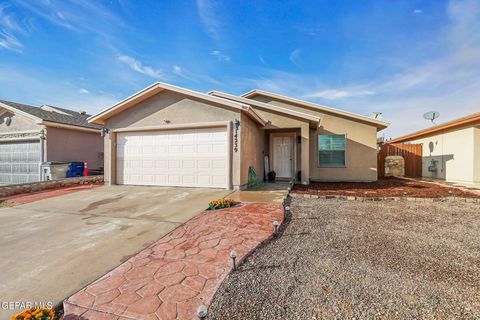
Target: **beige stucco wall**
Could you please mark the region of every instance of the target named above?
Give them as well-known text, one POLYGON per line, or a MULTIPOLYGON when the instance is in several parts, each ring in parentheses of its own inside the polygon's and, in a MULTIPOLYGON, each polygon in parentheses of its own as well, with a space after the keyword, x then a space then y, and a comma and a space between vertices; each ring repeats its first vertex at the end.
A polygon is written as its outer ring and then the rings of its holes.
MULTIPOLYGON (((15 114, 9 111, 8 111, 0 116, 0 133, 20 132, 25 131, 41 131, 43 128, 43 126, 35 123, 35 121, 31 119, 19 114, 15 114), (11 124, 8 126, 6 125, 5 120, 8 116, 12 119, 11 124)), ((1 111, 5 109, 0 108, 1 111)))
POLYGON ((474 127, 469 127, 465 128, 452 130, 430 136, 408 141, 408 143, 423 144, 422 173, 423 177, 443 179, 451 181, 470 182, 474 182, 474 167, 479 165, 474 165, 474 157, 475 153, 474 144, 477 133, 474 127), (438 161, 437 166, 437 172, 429 172, 428 168, 433 160, 438 161))
POLYGON ((89 169, 97 169, 103 165, 103 139, 100 135, 100 131, 96 133, 90 132, 51 127, 46 127, 46 155, 47 161, 69 162, 80 161, 87 161, 89 169))
MULTIPOLYGON (((248 183, 248 170, 251 165, 254 168, 258 177, 261 181, 263 180, 264 170, 263 158, 265 154, 264 142, 264 130, 260 129, 256 122, 255 122, 246 115, 242 113, 240 124, 241 139, 240 140, 240 147, 239 151, 241 155, 241 161, 240 182, 242 186, 248 183)), ((233 126, 233 127, 235 131, 235 126, 233 126)))
MULTIPOLYGON (((309 152, 305 153, 308 160, 307 171, 311 180, 326 181, 375 181, 377 178, 377 153, 376 149, 377 129, 376 127, 365 122, 350 119, 346 117, 323 113, 310 108, 275 100, 265 96, 256 95, 251 98, 266 103, 317 116, 321 118, 320 125, 317 130, 303 127, 302 134, 302 145, 305 144, 308 148, 309 152), (346 134, 347 139, 346 154, 346 166, 339 168, 320 168, 318 165, 318 134, 346 134)), ((298 124, 291 123, 293 126, 298 124)), ((302 167, 302 174, 304 170, 302 167)))
MULTIPOLYGON (((154 126, 158 127, 166 125, 164 120, 168 120, 168 126, 176 125, 195 124, 208 122, 229 121, 233 123, 236 119, 241 120, 241 111, 237 109, 233 109, 222 107, 212 102, 207 102, 170 91, 163 91, 106 120, 105 127, 110 129, 148 127, 154 126)), ((111 133, 105 136, 105 180, 107 184, 115 183, 115 144, 116 140, 115 133, 111 133)), ((241 186, 240 175, 240 152, 233 152, 232 157, 232 183, 235 188, 241 186)))
POLYGON ((476 183, 480 183, 480 126, 474 128, 474 182, 476 183))
POLYGON ((310 167, 311 176, 313 180, 328 181, 375 181, 377 178, 377 156, 376 143, 377 129, 373 126, 368 125, 357 122, 328 115, 324 115, 317 131, 311 131, 310 137, 311 141, 310 146, 311 150, 310 167), (318 162, 318 134, 346 134, 346 163, 345 167, 331 168, 319 167, 318 162))

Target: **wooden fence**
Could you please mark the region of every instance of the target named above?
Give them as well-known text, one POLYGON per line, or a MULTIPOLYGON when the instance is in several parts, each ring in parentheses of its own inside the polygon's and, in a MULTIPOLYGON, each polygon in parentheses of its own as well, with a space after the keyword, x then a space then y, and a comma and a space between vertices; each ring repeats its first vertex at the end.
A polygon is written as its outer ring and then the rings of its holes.
POLYGON ((405 161, 405 176, 414 178, 422 176, 422 144, 407 144, 387 143, 382 146, 377 156, 378 162, 378 177, 385 177, 385 158, 388 156, 402 156, 405 161))

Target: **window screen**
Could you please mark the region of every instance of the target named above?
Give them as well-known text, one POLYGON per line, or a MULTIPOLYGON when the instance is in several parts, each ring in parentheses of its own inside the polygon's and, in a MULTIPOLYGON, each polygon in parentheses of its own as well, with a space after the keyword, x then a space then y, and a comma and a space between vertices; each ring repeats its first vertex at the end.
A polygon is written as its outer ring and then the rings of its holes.
POLYGON ((342 135, 319 135, 318 139, 319 167, 341 167, 345 166, 345 157, 346 141, 346 137, 343 133, 342 135))

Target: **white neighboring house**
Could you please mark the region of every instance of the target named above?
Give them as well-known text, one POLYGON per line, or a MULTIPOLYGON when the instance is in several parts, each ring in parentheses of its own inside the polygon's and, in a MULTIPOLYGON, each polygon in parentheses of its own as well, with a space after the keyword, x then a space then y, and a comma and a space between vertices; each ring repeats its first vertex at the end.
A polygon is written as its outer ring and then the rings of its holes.
POLYGON ((15 184, 39 181, 41 177, 40 166, 42 162, 64 162, 87 161, 90 169, 98 169, 103 166, 103 139, 100 134, 101 127, 87 122, 88 115, 84 113, 46 105, 38 107, 7 101, 0 100, 0 184, 15 184))
POLYGON ((480 183, 480 113, 475 113, 470 115, 426 129, 416 132, 394 139, 388 142, 395 143, 404 143, 423 144, 422 176, 428 178, 435 178, 454 182, 469 183, 480 183))

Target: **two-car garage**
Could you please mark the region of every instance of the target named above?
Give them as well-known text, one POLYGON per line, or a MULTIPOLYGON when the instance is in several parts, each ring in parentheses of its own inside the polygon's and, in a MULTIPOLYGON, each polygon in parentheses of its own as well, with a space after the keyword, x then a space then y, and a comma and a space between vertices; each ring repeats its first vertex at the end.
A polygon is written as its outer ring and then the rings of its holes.
POLYGON ((247 184, 247 171, 255 156, 253 143, 259 139, 242 139, 243 127, 252 124, 250 131, 252 136, 261 137, 261 132, 256 130, 257 126, 265 126, 268 122, 248 105, 163 83, 155 83, 124 100, 90 118, 90 122, 103 126, 102 133, 105 139, 105 163, 104 178, 106 184, 165 186, 170 187, 191 187, 235 189, 247 184), (252 143, 247 149, 245 141, 252 143))
POLYGON ((167 186, 227 188, 229 183, 228 179, 229 171, 228 159, 227 126, 212 128, 199 128, 175 130, 166 130, 131 132, 120 132, 116 134, 117 145, 116 150, 117 158, 116 169, 117 184, 138 185, 167 186))

